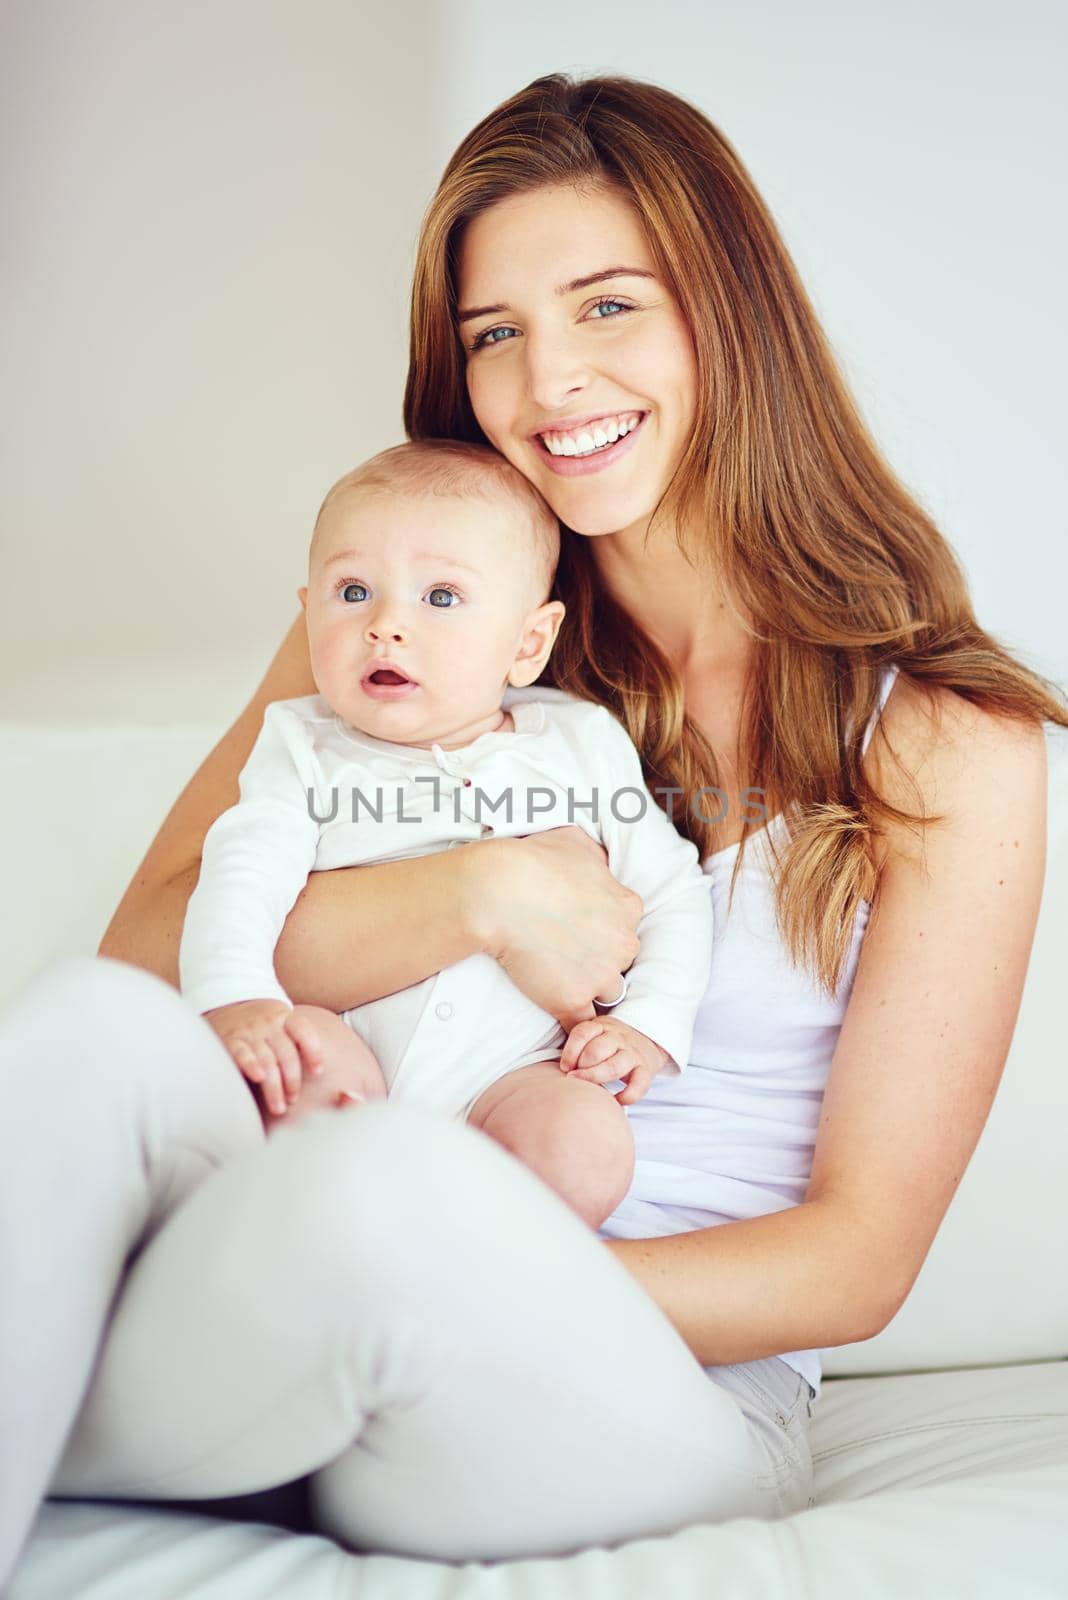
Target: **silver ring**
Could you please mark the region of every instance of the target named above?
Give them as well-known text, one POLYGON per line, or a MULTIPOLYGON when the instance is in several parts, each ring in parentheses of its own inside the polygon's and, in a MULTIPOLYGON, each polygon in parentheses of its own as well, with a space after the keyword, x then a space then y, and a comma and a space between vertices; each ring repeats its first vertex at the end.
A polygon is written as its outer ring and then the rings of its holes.
POLYGON ((624 1000, 628 991, 628 985, 625 973, 621 978, 622 989, 618 996, 611 1002, 601 1002, 596 999, 593 1000, 594 1009, 601 1011, 611 1010, 624 1000))

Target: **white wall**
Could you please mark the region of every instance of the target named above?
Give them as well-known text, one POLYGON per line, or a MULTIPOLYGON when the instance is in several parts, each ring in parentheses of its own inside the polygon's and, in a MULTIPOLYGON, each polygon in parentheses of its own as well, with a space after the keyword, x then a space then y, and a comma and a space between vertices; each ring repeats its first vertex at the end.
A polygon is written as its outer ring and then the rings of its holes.
POLYGON ((446 0, 440 28, 444 64, 433 131, 438 166, 467 129, 498 102, 540 74, 556 71, 615 71, 654 81, 696 102, 736 146, 779 222, 858 400, 892 464, 934 516, 965 562, 979 619, 1004 643, 1068 688, 1068 474, 1066 469, 1068 336, 1063 297, 1068 265, 1064 170, 1068 141, 1068 97, 1064 92, 1068 10, 1059 0, 1022 0, 1013 6, 960 0, 877 5, 871 0, 710 0, 614 0, 608 8, 546 2, 505 8, 490 0, 446 0))
POLYGON ((234 717, 296 613, 311 524, 325 488, 357 460, 402 437, 400 405, 406 362, 409 266, 420 215, 436 178, 428 154, 428 4, 219 0, 194 5, 155 0, 5 0, 0 41, 5 247, 0 288, 4 372, 0 717, 234 717))

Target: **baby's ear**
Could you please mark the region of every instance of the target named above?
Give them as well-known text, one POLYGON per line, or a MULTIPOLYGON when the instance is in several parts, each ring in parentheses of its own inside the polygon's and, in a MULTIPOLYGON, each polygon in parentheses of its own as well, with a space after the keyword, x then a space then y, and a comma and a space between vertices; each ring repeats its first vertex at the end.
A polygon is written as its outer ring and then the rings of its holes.
POLYGON ((302 608, 306 611, 307 595, 307 587, 301 587, 296 591, 299 602, 302 608))
POLYGON ((514 687, 525 687, 535 682, 548 660, 565 613, 564 603, 557 601, 550 601, 536 608, 525 621, 521 638, 507 681, 514 687))

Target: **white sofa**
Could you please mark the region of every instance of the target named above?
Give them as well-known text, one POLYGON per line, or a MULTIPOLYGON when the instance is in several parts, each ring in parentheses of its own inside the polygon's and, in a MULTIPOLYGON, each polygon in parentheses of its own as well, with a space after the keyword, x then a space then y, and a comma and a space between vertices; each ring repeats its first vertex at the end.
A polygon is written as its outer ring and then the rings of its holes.
MULTIPOLYGON (((562 1558, 461 1567, 344 1552, 328 1539, 271 1525, 171 1510, 85 1502, 46 1502, 7 1593, 9 1600, 256 1600, 271 1596, 373 1600, 583 1600, 663 1594, 679 1600, 716 1595, 738 1600, 917 1600, 921 1597, 1068 1598, 1068 1259, 1062 1229, 1068 1213, 1068 1051, 1061 1014, 1068 938, 1068 739, 1052 731, 1049 872, 1040 923, 1015 1041, 990 1121, 913 1293, 893 1324, 874 1340, 826 1354, 826 1382, 812 1421, 817 1506, 780 1523, 743 1520, 689 1527, 673 1536, 562 1558)), ((8 724, 0 742, 6 918, 0 1003, 46 960, 65 952, 92 951, 127 878, 169 803, 221 730, 205 726, 42 729, 8 724)))

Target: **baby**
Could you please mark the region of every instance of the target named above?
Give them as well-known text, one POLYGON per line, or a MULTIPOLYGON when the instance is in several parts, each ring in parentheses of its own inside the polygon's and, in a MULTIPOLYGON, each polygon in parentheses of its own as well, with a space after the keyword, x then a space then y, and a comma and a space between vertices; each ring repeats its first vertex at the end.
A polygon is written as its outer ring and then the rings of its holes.
POLYGON ((695 846, 681 837, 645 787, 639 756, 619 722, 599 705, 536 684, 553 647, 566 608, 549 599, 560 546, 557 521, 527 479, 487 447, 432 440, 389 449, 338 481, 322 504, 312 538, 307 589, 301 589, 317 695, 271 703, 240 780, 240 799, 207 832, 199 881, 189 904, 180 950, 181 987, 262 1098, 263 1119, 385 1096, 409 1100, 468 1121, 522 1160, 595 1228, 614 1210, 630 1186, 635 1153, 624 1106, 642 1097, 657 1073, 683 1070, 711 959, 712 920, 708 889, 695 846), (567 1031, 516 987, 495 959, 478 953, 418 984, 341 1014, 291 1002, 275 976, 273 953, 280 931, 310 871, 415 856, 470 842, 534 833, 576 822, 606 848, 612 873, 643 899, 639 956, 598 1016, 567 1031))

